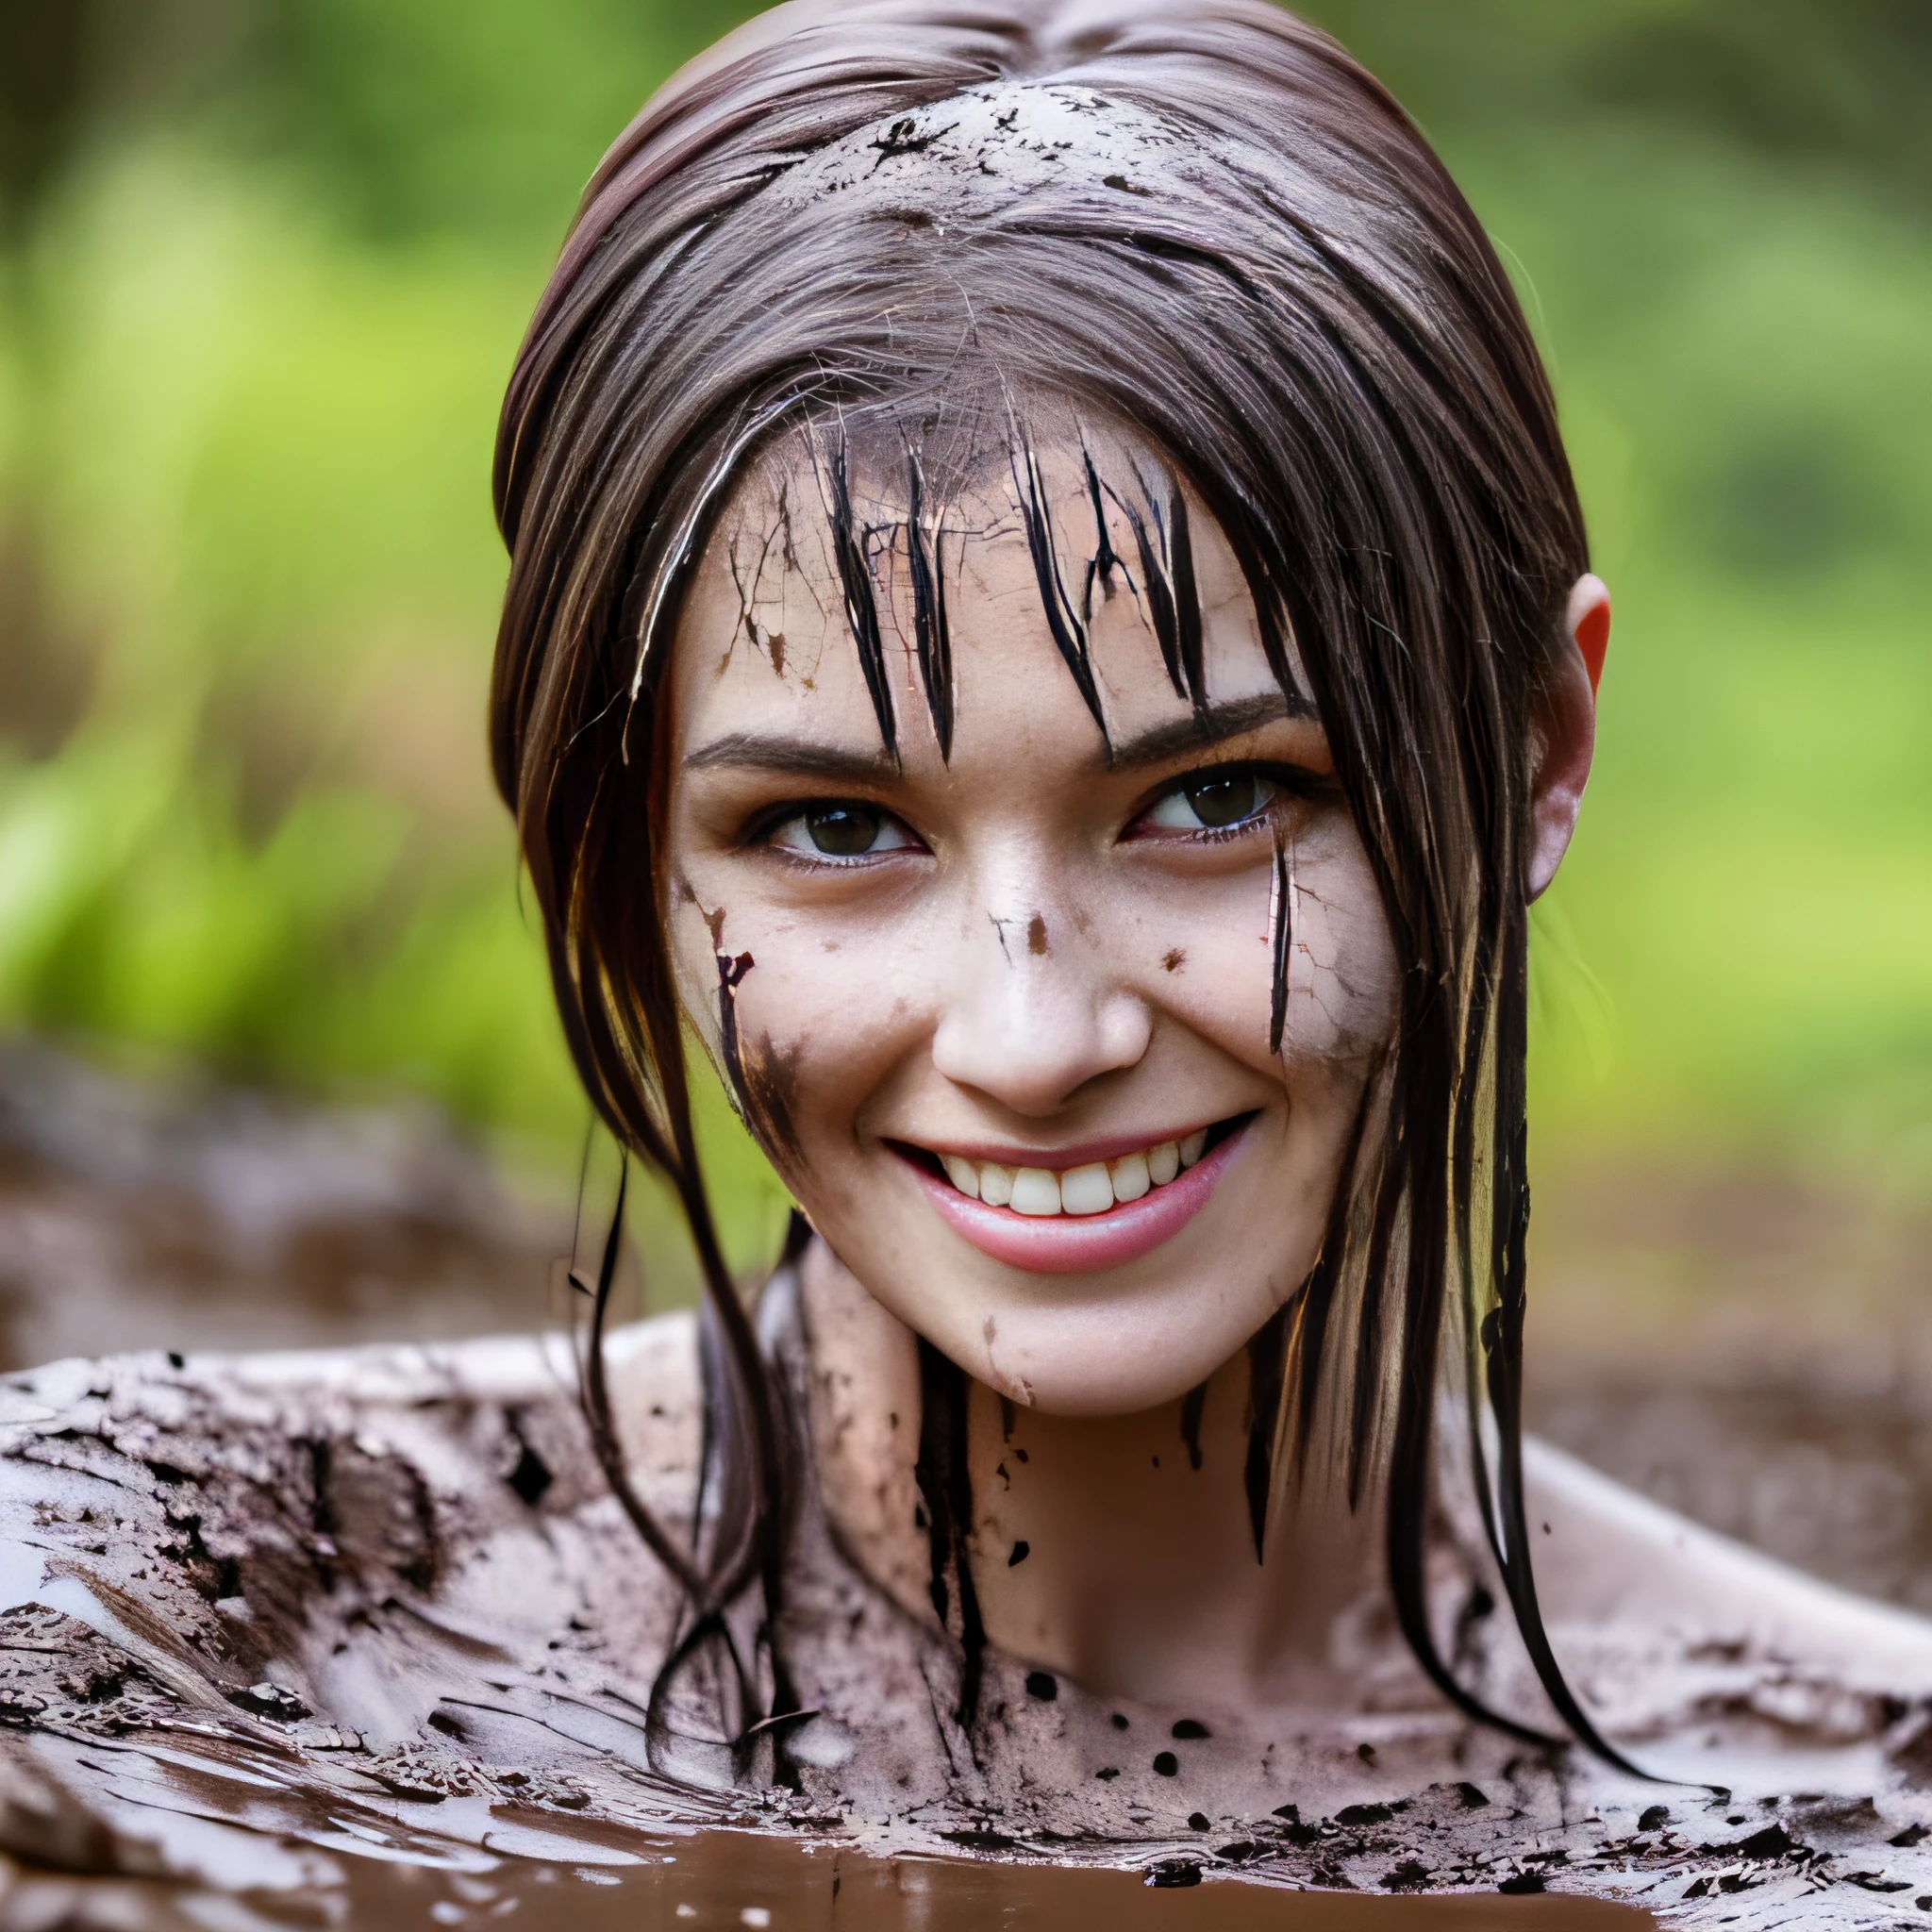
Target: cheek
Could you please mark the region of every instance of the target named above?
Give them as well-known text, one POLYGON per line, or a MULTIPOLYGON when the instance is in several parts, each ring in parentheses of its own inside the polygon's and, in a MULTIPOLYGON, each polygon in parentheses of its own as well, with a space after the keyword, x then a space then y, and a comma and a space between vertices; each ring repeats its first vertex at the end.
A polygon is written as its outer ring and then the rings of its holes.
POLYGON ((701 903, 683 907, 674 923, 680 1005, 723 1078, 734 1089, 748 1124, 788 1182, 829 1177, 841 1151, 851 1149, 859 1108, 889 1076, 921 1031, 911 994, 874 964, 878 948, 825 936, 810 920, 768 913, 752 904, 724 915, 701 903), (724 974, 736 975, 736 986, 723 987, 724 974))
POLYGON ((1285 1053, 1291 1063, 1312 1059, 1356 1074, 1393 1041, 1398 1022, 1401 976, 1382 904, 1365 854, 1353 831, 1312 852, 1296 872, 1296 913, 1285 1053))
POLYGON ((1212 895, 1176 901, 1163 915, 1147 920, 1135 943, 1156 956, 1150 982, 1161 1006, 1230 1057, 1257 1071, 1279 1078, 1284 1063, 1291 1089, 1331 1080, 1357 1088, 1363 1069, 1394 1038, 1400 984, 1385 917, 1364 853, 1351 830, 1306 841, 1296 853, 1287 1014, 1280 1062, 1268 1049, 1274 999, 1274 942, 1271 885, 1251 875, 1212 895))

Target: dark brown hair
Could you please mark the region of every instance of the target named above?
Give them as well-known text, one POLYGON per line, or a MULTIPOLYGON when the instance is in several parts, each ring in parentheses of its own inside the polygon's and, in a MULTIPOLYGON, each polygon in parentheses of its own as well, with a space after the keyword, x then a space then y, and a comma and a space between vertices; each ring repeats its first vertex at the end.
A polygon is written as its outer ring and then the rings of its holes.
MULTIPOLYGON (((571 1050, 598 1112, 678 1191, 708 1285, 708 1379, 716 1530, 697 1551, 652 1520, 626 1485, 592 1347, 586 1402, 613 1487, 691 1601, 681 1648, 725 1639, 725 1610, 756 1583, 777 1630, 791 1469, 783 1405, 722 1259, 694 1153, 659 852, 661 690, 681 591, 744 461, 801 426, 823 454, 851 625, 889 749, 897 731, 864 555, 841 508, 851 439, 903 454, 916 565, 951 450, 1002 421, 1024 508, 1035 422, 1120 425, 1168 467, 1142 489, 1141 577, 1176 688, 1199 701, 1199 636, 1179 479, 1218 517, 1245 570, 1278 678, 1317 705, 1406 972, 1386 1076, 1371 1086, 1316 1269, 1253 1346, 1258 1423, 1251 1480, 1257 1544, 1282 1448, 1333 1436, 1353 1501, 1386 1484, 1388 1576, 1403 1631, 1430 1677, 1463 1710, 1532 1739, 1541 1734, 1488 1709, 1443 1660, 1424 1591, 1439 1391, 1465 1387, 1474 1490, 1507 1596, 1550 1700, 1573 1731, 1608 1757, 1552 1657, 1536 1604, 1520 1467, 1525 1175, 1526 890, 1533 707, 1587 543, 1544 372, 1506 274, 1472 210, 1401 108, 1333 41, 1259 0, 864 0, 779 8, 723 42, 656 95, 600 166, 519 358, 501 420, 494 492, 512 562, 495 666, 491 734, 497 783, 517 817, 571 1050)), ((935 1528, 935 1591, 974 1661, 956 1376, 929 1348, 921 1474, 935 1528)), ((918 661, 941 746, 951 731, 942 583, 916 566, 918 661)), ((1084 629, 1042 516, 1035 555, 1055 641, 1106 730, 1084 667, 1084 629)), ((727 1724, 741 1735, 790 1698, 775 1640, 767 1680, 727 1724)), ((1277 888, 1277 972, 1285 974, 1292 890, 1277 888)), ((733 961, 721 955, 719 997, 729 1056, 733 961)))

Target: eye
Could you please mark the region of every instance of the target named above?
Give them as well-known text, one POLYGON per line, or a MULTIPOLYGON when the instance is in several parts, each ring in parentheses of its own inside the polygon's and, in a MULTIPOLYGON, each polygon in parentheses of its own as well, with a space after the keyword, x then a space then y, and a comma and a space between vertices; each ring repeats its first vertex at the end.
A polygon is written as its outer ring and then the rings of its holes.
POLYGON ((1231 770, 1181 779, 1142 814, 1141 824, 1169 831, 1190 832, 1232 830, 1260 818, 1282 790, 1276 782, 1252 770, 1231 770))
POLYGON ((849 861, 894 851, 916 849, 917 842, 900 822, 880 808, 856 800, 810 804, 775 824, 767 835, 766 842, 811 860, 849 861))

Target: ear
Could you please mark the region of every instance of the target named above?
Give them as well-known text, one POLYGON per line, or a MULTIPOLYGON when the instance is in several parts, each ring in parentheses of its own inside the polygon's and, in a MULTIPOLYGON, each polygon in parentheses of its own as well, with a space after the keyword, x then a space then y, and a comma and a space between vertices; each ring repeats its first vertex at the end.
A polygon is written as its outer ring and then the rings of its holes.
POLYGON ((1534 901, 1552 882, 1572 838, 1593 758, 1596 697, 1609 638, 1611 608, 1608 591, 1600 578, 1587 574, 1572 588, 1563 621, 1566 642, 1535 702, 1534 716, 1538 755, 1532 777, 1532 841, 1528 872, 1528 896, 1534 901))

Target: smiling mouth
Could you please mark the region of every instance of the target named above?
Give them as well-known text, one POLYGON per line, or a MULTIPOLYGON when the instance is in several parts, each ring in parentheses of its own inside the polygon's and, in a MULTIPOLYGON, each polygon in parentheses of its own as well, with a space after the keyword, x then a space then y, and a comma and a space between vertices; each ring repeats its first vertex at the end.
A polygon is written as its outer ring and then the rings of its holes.
POLYGON ((1254 1118, 1250 1112, 1108 1159, 1061 1168, 985 1161, 894 1142, 895 1150, 928 1174, 945 1179, 958 1196, 1033 1220, 1092 1217, 1138 1201, 1167 1187, 1254 1118))
POLYGON ((911 1169, 931 1206, 958 1237, 994 1260, 1034 1275, 1090 1274, 1130 1264, 1177 1235, 1207 1205, 1248 1138, 1243 1131, 1258 1115, 1250 1112, 1123 1154, 1058 1168, 1015 1164, 937 1153, 900 1142, 888 1143, 911 1169))

